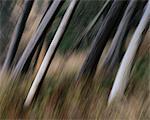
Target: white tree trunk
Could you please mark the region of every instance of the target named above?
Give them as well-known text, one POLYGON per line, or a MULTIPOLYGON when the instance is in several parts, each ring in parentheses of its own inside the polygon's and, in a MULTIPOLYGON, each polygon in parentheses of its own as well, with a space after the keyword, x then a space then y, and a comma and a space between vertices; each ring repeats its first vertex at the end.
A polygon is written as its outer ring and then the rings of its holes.
POLYGON ((111 91, 108 101, 108 105, 113 102, 116 98, 120 99, 123 95, 128 82, 130 73, 132 67, 133 61, 139 46, 142 40, 142 35, 147 26, 148 24, 149 26, 150 18, 150 0, 149 0, 147 4, 147 7, 145 11, 137 28, 130 42, 129 47, 128 47, 126 52, 121 63, 120 67, 116 76, 116 78, 111 91))
POLYGON ((132 16, 135 10, 137 3, 137 1, 133 0, 131 0, 127 8, 121 21, 113 39, 110 47, 104 59, 104 63, 103 64, 104 66, 110 64, 112 58, 114 53, 116 50, 117 46, 121 46, 122 40, 123 42, 124 36, 125 36, 127 31, 128 31, 128 26, 132 16))
POLYGON ((28 94, 24 104, 25 107, 28 107, 31 103, 33 99, 38 87, 42 80, 45 74, 46 73, 51 61, 53 56, 60 41, 64 33, 70 18, 76 5, 78 1, 79 0, 72 0, 62 20, 54 37, 50 45, 46 54, 42 63, 36 76, 34 81, 28 94))
POLYGON ((23 69, 26 63, 30 57, 32 53, 37 47, 39 43, 40 43, 42 39, 40 39, 41 37, 44 33, 44 31, 45 33, 47 28, 48 30, 49 24, 53 22, 56 11, 60 8, 58 8, 62 2, 62 0, 55 0, 50 7, 46 13, 40 24, 37 29, 35 33, 32 37, 24 51, 15 68, 12 73, 12 79, 16 79, 17 76, 19 76, 23 69))

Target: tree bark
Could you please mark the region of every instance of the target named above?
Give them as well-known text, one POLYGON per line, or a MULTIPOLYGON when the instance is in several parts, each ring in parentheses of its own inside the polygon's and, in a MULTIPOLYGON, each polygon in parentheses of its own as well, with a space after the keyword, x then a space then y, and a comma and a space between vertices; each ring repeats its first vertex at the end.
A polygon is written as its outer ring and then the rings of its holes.
POLYGON ((26 107, 28 107, 31 103, 38 88, 38 87, 41 83, 44 78, 47 71, 51 62, 56 51, 60 43, 65 31, 66 31, 67 26, 72 15, 78 2, 78 0, 72 0, 62 20, 54 37, 50 45, 46 54, 42 63, 38 72, 32 85, 25 102, 24 105, 26 107))
POLYGON ((144 36, 146 32, 148 27, 149 27, 150 17, 150 0, 149 0, 147 4, 147 7, 145 11, 143 16, 142 17, 140 22, 131 40, 127 50, 124 56, 119 69, 115 79, 115 81, 113 85, 112 89, 110 93, 108 101, 108 105, 114 101, 116 97, 117 98, 121 98, 123 95, 128 82, 130 73, 133 63, 133 61, 137 52, 138 49, 142 41, 142 37, 144 36))
MULTIPOLYGON (((45 37, 47 33, 48 32, 44 32, 40 39, 41 39, 41 43, 38 45, 38 49, 36 53, 36 49, 35 51, 33 51, 28 60, 24 66, 23 71, 22 69, 23 73, 26 73, 28 70, 32 61, 33 56, 36 54, 34 63, 32 64, 35 64, 31 67, 34 67, 31 69, 34 69, 36 64, 38 60, 38 58, 40 54, 44 41, 45 37)), ((42 17, 38 25, 37 30, 40 25, 42 21, 48 10, 52 3, 52 1, 49 1, 48 4, 44 10, 42 17)))
POLYGON ((22 16, 20 16, 14 31, 12 38, 10 42, 11 42, 10 44, 6 58, 4 62, 3 68, 2 69, 2 73, 8 70, 9 70, 10 66, 11 66, 17 51, 22 35, 25 27, 26 23, 27 20, 33 4, 34 0, 25 0, 24 5, 23 11, 21 15, 22 16))
POLYGON ((131 0, 127 8, 121 21, 113 39, 110 47, 105 57, 104 62, 103 68, 106 68, 107 69, 106 65, 107 66, 111 65, 110 66, 108 72, 117 61, 119 57, 120 52, 122 44, 123 44, 126 38, 126 36, 129 31, 130 26, 129 25, 130 22, 137 5, 137 1, 133 0, 131 0))
POLYGON ((23 53, 16 66, 13 72, 12 73, 12 79, 16 79, 17 76, 19 76, 23 69, 26 63, 26 61, 27 63, 29 59, 31 59, 32 54, 33 54, 41 41, 44 34, 45 32, 46 34, 47 30, 52 23, 54 19, 58 9, 59 9, 63 2, 62 0, 55 0, 52 4, 50 8, 48 10, 46 14, 42 20, 40 25, 35 33, 29 42, 23 53))
POLYGON ((84 76, 86 76, 86 78, 92 78, 94 76, 97 66, 98 63, 104 48, 106 44, 111 33, 112 32, 118 18, 119 18, 120 12, 121 14, 123 10, 127 3, 126 1, 114 1, 103 22, 102 21, 102 25, 99 30, 91 46, 90 52, 89 53, 84 62, 83 66, 82 66, 78 76, 77 75, 77 80, 78 80, 84 76))
POLYGON ((100 10, 96 15, 92 21, 90 22, 82 33, 77 39, 73 45, 64 56, 64 60, 63 60, 61 65, 59 69, 61 70, 59 71, 62 71, 64 66, 65 66, 66 61, 67 61, 74 52, 74 51, 78 49, 80 45, 83 41, 84 39, 96 24, 100 19, 100 26, 103 20, 105 15, 106 15, 110 8, 113 2, 111 0, 107 0, 104 4, 100 10))

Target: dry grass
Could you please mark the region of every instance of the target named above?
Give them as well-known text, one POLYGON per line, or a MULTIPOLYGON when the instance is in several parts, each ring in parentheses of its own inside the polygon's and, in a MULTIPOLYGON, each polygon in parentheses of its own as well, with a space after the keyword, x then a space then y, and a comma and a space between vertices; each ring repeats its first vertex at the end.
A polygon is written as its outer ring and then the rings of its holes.
MULTIPOLYGON (((19 118, 28 119, 102 119, 111 120, 115 119, 120 120, 135 120, 139 119, 144 120, 149 120, 150 118, 150 81, 150 59, 149 55, 150 41, 149 42, 150 37, 149 30, 142 44, 138 53, 137 60, 131 75, 130 82, 124 96, 122 100, 116 101, 111 105, 107 107, 107 99, 112 86, 113 79, 115 74, 116 74, 116 70, 113 71, 111 78, 104 78, 104 82, 101 81, 103 75, 98 72, 92 82, 88 83, 86 87, 84 87, 84 83, 80 81, 77 84, 74 80, 76 74, 79 70, 83 62, 87 52, 79 53, 74 53, 67 61, 61 55, 57 53, 49 69, 46 77, 42 85, 38 95, 30 107, 26 109, 23 109, 23 104, 36 73, 42 61, 44 54, 45 49, 43 49, 40 58, 39 62, 34 73, 31 72, 27 75, 19 79, 23 82, 19 82, 16 80, 12 81, 9 77, 9 74, 4 77, 0 76, 0 119, 21 119, 19 118)), ((29 21, 34 22, 27 25, 24 33, 22 39, 21 47, 26 45, 28 40, 30 40, 32 34, 35 31, 41 16, 37 17, 36 8, 32 9, 32 16, 29 17, 29 21)), ((105 52, 104 52, 102 56, 105 56, 105 52)), ((101 63, 103 59, 101 59, 100 62, 101 63)), ((106 49, 107 52, 107 46, 106 49)))
POLYGON ((101 85, 101 83, 99 80, 99 76, 95 77, 92 83, 88 84, 86 88, 82 87, 84 83, 80 82, 77 84, 74 80, 75 73, 76 73, 82 63, 82 59, 79 63, 78 61, 84 56, 83 53, 79 55, 75 54, 68 60, 63 71, 59 71, 59 67, 54 65, 61 63, 62 57, 58 57, 59 55, 57 54, 49 70, 48 74, 41 87, 41 89, 37 98, 34 102, 29 108, 24 110, 22 107, 23 106, 23 102, 26 96, 31 84, 33 78, 27 76, 23 78, 21 83, 17 83, 17 81, 11 81, 11 79, 5 78, 3 85, 0 89, 0 119, 16 119, 20 118, 29 119, 73 119, 127 119, 131 120, 142 119, 140 120, 150 119, 150 100, 148 88, 149 70, 150 69, 145 67, 149 64, 149 56, 142 57, 138 59, 133 72, 134 73, 131 77, 131 81, 123 99, 119 101, 117 101, 113 104, 108 107, 107 104, 107 99, 111 86, 109 83, 105 83, 105 85, 101 85), (141 77, 143 68, 146 69, 141 77), (74 65, 70 62, 73 61, 74 65), (54 68, 57 67, 53 72, 54 68))
MULTIPOLYGON (((40 56, 41 59, 34 74, 31 72, 26 76, 20 78, 22 82, 12 81, 8 75, 1 77, 0 98, 0 119, 17 119, 21 118, 26 119, 112 119, 116 119, 123 120, 121 119, 138 120, 136 119, 146 120, 150 119, 150 94, 149 81, 150 76, 149 51, 146 49, 149 44, 145 44, 145 41, 140 48, 140 50, 130 78, 130 82, 124 96, 121 100, 116 101, 111 105, 107 107, 107 100, 109 93, 111 89, 112 83, 117 70, 114 70, 110 78, 104 78, 103 82, 101 81, 102 75, 97 73, 92 83, 88 83, 85 88, 84 83, 81 81, 77 83, 74 80, 75 76, 77 72, 80 68, 83 63, 85 57, 85 53, 74 53, 68 60, 64 59, 61 55, 57 53, 50 67, 46 77, 42 85, 38 95, 32 104, 28 109, 23 109, 23 103, 27 95, 29 89, 34 78, 36 72, 40 65, 42 61, 43 55, 40 56), (142 49, 145 48, 146 52, 142 49), (62 66, 62 62, 64 63, 62 66)), ((149 36, 146 37, 148 40, 149 36)), ((44 54, 44 48, 43 51, 44 54)))

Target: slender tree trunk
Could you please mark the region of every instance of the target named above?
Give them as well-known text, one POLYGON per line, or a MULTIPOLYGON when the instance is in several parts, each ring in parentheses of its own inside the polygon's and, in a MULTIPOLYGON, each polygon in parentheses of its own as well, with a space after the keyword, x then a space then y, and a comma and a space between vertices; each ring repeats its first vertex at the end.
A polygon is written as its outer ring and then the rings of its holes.
POLYGON ((2 69, 2 73, 8 70, 9 70, 10 67, 13 61, 15 56, 20 42, 25 26, 27 20, 33 4, 34 0, 25 0, 24 5, 23 11, 21 15, 22 16, 20 16, 14 31, 12 38, 10 42, 11 42, 9 47, 7 55, 2 69))
MULTIPOLYGON (((42 41, 39 46, 36 54, 34 62, 32 68, 32 70, 34 70, 38 62, 39 57, 44 43, 44 40, 42 40, 42 41)), ((54 1, 50 1, 48 8, 45 9, 47 10, 45 10, 42 18, 40 22, 40 24, 45 15, 48 10, 48 9, 52 3, 54 1)), ((46 33, 43 38, 42 39, 45 39, 46 33)))
POLYGON ((32 85, 25 102, 24 105, 26 107, 28 107, 31 103, 38 88, 38 87, 44 78, 47 71, 51 62, 56 51, 62 38, 64 34, 64 32, 65 32, 69 22, 74 10, 75 10, 75 8, 78 2, 78 0, 72 0, 62 20, 54 37, 46 54, 42 63, 38 72, 32 85))
POLYGON ((118 59, 122 44, 125 42, 123 42, 126 38, 126 36, 129 31, 129 22, 130 22, 132 17, 137 5, 137 1, 133 0, 131 0, 127 8, 121 21, 113 39, 110 47, 106 55, 104 60, 104 64, 103 66, 105 67, 110 65, 111 67, 112 68, 118 59))
MULTIPOLYGON (((25 65, 24 66, 23 71, 22 69, 23 73, 26 73, 28 70, 32 61, 33 56, 36 54, 35 60, 33 64, 35 64, 31 67, 33 67, 33 70, 38 60, 38 58, 40 54, 44 41, 45 37, 47 33, 48 32, 44 32, 40 39, 41 39, 41 42, 36 53, 36 49, 35 51, 32 51, 32 53, 29 58, 25 65)), ((44 11, 41 19, 38 25, 37 30, 40 25, 42 21, 48 10, 52 3, 52 1, 49 1, 49 2, 44 11)))
POLYGON ((78 2, 78 0, 72 0, 62 20, 54 37, 50 45, 42 63, 38 72, 32 85, 25 102, 24 105, 26 107, 28 107, 31 103, 36 92, 38 88, 38 87, 43 79, 44 79, 46 73, 53 58, 55 53, 62 38, 69 22, 69 21, 78 2))
POLYGON ((142 41, 142 37, 144 36, 146 32, 148 27, 149 27, 150 17, 150 0, 149 0, 147 4, 147 7, 137 28, 132 38, 128 48, 124 56, 119 69, 115 79, 115 81, 112 88, 108 101, 108 105, 114 101, 116 97, 117 98, 121 98, 123 95, 128 82, 130 73, 133 63, 133 61, 137 52, 138 49, 142 41))
POLYGON ((99 20, 100 18, 100 23, 101 21, 100 26, 103 20, 103 17, 109 10, 112 4, 112 1, 108 0, 104 3, 104 4, 102 8, 100 10, 96 15, 92 21, 90 22, 82 33, 81 36, 79 36, 73 45, 68 51, 65 55, 61 65, 60 65, 59 69, 62 73, 62 71, 64 67, 66 62, 74 52, 74 51, 78 49, 80 45, 83 41, 84 39, 96 24, 99 20))
MULTIPOLYGON (((142 16, 144 11, 143 12, 143 8, 145 11, 146 7, 146 5, 144 8, 144 6, 146 3, 146 1, 142 1, 142 2, 137 1, 137 6, 135 10, 134 11, 136 11, 136 10, 139 11, 136 16, 132 17, 133 18, 129 21, 128 26, 125 26, 124 29, 127 27, 128 31, 127 29, 125 35, 124 33, 124 38, 121 38, 124 40, 120 41, 122 40, 119 40, 118 44, 115 49, 115 51, 110 62, 108 69, 108 73, 112 71, 114 67, 117 62, 121 61, 122 58, 124 54, 123 47, 125 43, 125 40, 130 28, 133 27, 137 26, 142 16), (141 11, 139 10, 142 9, 141 11)), ((130 13, 132 11, 131 9, 130 13)), ((135 0, 134 2, 136 2, 135 0)), ((133 14, 134 16, 134 13, 133 14)))
POLYGON ((93 42, 89 53, 80 71, 78 77, 77 75, 77 80, 83 77, 84 76, 86 76, 86 78, 90 78, 90 77, 92 78, 94 76, 97 66, 98 63, 104 48, 106 44, 111 33, 112 32, 118 18, 119 18, 120 12, 121 14, 123 10, 127 3, 126 1, 114 1, 103 22, 102 21, 102 25, 99 30, 93 42))
POLYGON ((60 0, 55 0, 52 4, 50 8, 48 10, 46 14, 42 20, 40 25, 31 39, 28 44, 23 53, 16 66, 13 72, 12 73, 12 79, 16 79, 17 76, 19 76, 23 69, 26 63, 27 62, 28 62, 32 55, 35 51, 42 39, 41 39, 43 36, 45 32, 46 34, 47 30, 52 23, 54 19, 57 12, 58 12, 57 9, 58 11, 60 7, 64 1, 60 0))

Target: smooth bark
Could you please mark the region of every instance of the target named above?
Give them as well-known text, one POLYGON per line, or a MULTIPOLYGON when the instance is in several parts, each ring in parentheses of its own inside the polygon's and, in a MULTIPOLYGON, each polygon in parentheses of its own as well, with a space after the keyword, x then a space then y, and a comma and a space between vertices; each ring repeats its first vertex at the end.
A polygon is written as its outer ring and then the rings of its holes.
POLYGON ((109 96, 108 103, 108 105, 114 101, 116 97, 117 98, 121 98, 123 95, 128 82, 130 73, 133 63, 133 61, 137 52, 138 49, 142 41, 142 37, 145 35, 146 31, 149 26, 150 18, 150 0, 149 0, 147 4, 147 7, 145 11, 143 16, 142 17, 140 22, 132 38, 125 54, 121 63, 120 67, 116 76, 115 81, 112 88, 111 92, 109 96))
POLYGON ((54 19, 58 9, 59 9, 63 2, 62 0, 55 0, 52 4, 50 8, 48 10, 46 14, 42 20, 40 25, 33 36, 32 37, 24 51, 15 68, 13 72, 12 73, 12 79, 16 79, 17 76, 19 76, 23 69, 26 63, 27 62, 28 62, 32 55, 35 51, 42 39, 41 39, 45 32, 47 32, 47 30, 52 23, 54 19))
MULTIPOLYGON (((36 53, 36 50, 32 51, 32 53, 29 58, 25 65, 24 66, 23 71, 22 69, 23 73, 26 73, 28 70, 32 61, 34 55, 35 55, 35 59, 33 64, 35 65, 32 66, 33 68, 34 69, 37 62, 42 48, 46 34, 48 33, 46 32, 44 32, 40 39, 41 39, 41 43, 38 45, 38 49, 36 53)), ((52 3, 52 1, 49 1, 47 6, 45 8, 43 12, 43 14, 37 28, 38 30, 38 26, 39 27, 41 23, 49 8, 52 3)))
POLYGON ((102 66, 106 67, 104 66, 109 66, 109 64, 111 69, 112 67, 113 65, 114 67, 115 62, 118 60, 121 49, 121 47, 125 40, 128 32, 129 32, 129 27, 130 27, 129 25, 132 17, 137 5, 137 1, 133 0, 131 0, 127 8, 121 21, 113 39, 110 47, 106 55, 104 61, 104 65, 102 66))
POLYGON ((37 74, 33 83, 27 96, 26 100, 24 104, 25 107, 28 107, 31 103, 38 88, 38 87, 44 78, 47 71, 52 60, 54 55, 61 40, 67 27, 67 26, 75 8, 78 2, 78 0, 72 0, 62 20, 54 37, 51 43, 45 56, 43 61, 37 74))

